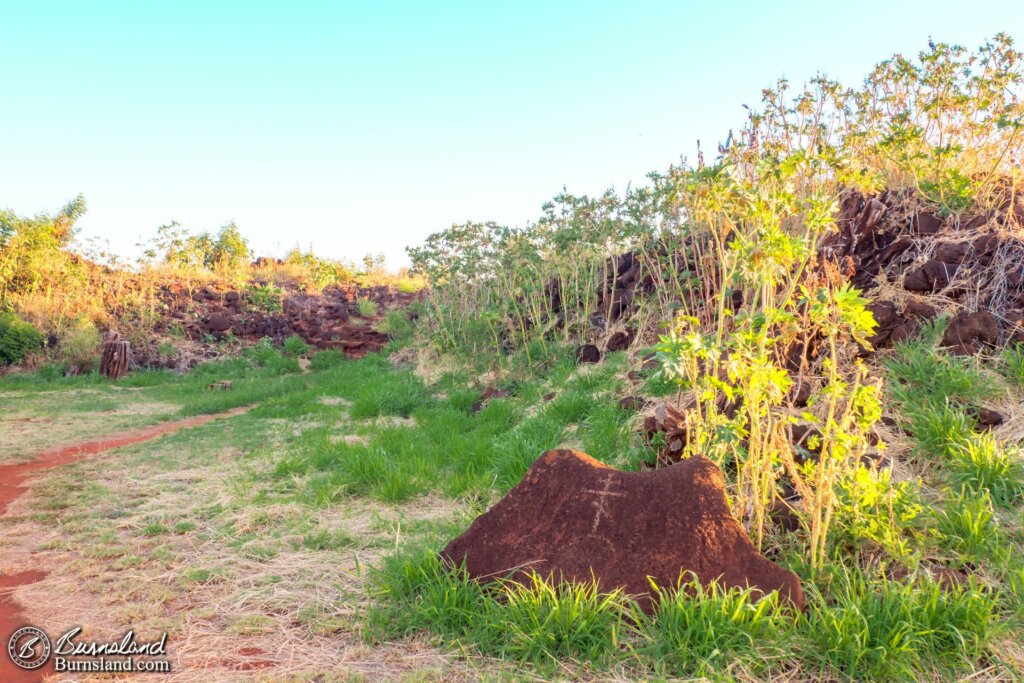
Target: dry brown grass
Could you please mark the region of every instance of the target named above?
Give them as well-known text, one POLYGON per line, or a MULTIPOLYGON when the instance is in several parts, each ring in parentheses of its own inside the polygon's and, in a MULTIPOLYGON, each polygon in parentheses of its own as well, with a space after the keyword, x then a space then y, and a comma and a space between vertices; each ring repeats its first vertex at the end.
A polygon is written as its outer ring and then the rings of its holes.
MULTIPOLYGON (((40 582, 18 588, 14 594, 28 621, 56 633, 80 624, 91 638, 114 637, 133 627, 142 638, 168 631, 173 674, 160 679, 178 682, 257 680, 478 680, 491 665, 452 659, 421 640, 369 647, 363 643, 358 617, 367 604, 367 569, 406 537, 405 524, 449 518, 459 507, 451 501, 430 498, 399 507, 357 500, 320 510, 293 501, 259 502, 252 476, 273 466, 271 457, 252 458, 226 443, 216 447, 209 435, 192 441, 161 441, 108 452, 36 478, 32 493, 16 501, 1 521, 0 572, 39 566, 49 574, 40 582), (345 535, 343 546, 312 550, 302 544, 307 534, 321 530, 345 535), (152 536, 145 531, 157 522, 169 530, 152 536), (187 532, 173 533, 178 522, 195 524, 187 532)), ((258 423, 270 443, 279 443, 294 425, 265 420, 258 423)), ((82 681, 106 680, 87 676, 82 681)))
POLYGON ((60 410, 61 406, 73 406, 77 400, 85 407, 92 396, 100 396, 99 392, 84 389, 75 391, 25 393, 9 391, 0 393, 0 404, 9 404, 12 408, 5 410, 0 422, 0 463, 18 461, 46 448, 66 445, 116 432, 138 428, 158 422, 171 416, 179 409, 176 405, 153 401, 141 401, 131 392, 102 394, 102 400, 115 402, 119 406, 113 409, 81 410, 60 410), (31 397, 32 407, 27 408, 20 405, 31 397))

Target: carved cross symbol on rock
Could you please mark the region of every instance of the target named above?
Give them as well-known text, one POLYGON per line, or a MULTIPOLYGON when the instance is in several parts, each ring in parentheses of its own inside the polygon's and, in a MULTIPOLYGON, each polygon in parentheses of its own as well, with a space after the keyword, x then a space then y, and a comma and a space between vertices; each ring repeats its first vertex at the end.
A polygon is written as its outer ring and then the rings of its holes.
POLYGON ((606 478, 601 490, 589 489, 584 489, 583 492, 596 495, 597 497, 593 503, 596 513, 590 531, 591 534, 595 533, 602 519, 608 512, 605 508, 605 502, 608 496, 619 497, 624 497, 625 493, 609 491, 613 482, 613 478, 606 478))

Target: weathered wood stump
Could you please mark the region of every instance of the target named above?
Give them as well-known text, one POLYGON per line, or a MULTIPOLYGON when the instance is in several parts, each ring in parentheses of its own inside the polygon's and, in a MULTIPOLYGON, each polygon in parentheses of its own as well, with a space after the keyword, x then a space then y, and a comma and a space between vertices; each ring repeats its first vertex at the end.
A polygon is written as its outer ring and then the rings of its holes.
POLYGON ((104 342, 99 372, 113 380, 117 380, 127 374, 131 353, 130 342, 126 340, 121 340, 119 332, 110 332, 104 342))

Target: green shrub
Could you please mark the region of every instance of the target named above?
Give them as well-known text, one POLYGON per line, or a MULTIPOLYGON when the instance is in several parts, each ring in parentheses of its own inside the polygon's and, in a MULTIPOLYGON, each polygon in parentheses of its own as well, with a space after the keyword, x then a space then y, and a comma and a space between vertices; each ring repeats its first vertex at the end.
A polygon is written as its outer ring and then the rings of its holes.
POLYGON ((839 504, 836 511, 836 533, 834 548, 836 554, 843 555, 851 548, 856 551, 863 548, 869 552, 880 547, 891 556, 907 561, 913 556, 914 549, 911 540, 919 533, 920 519, 925 509, 916 486, 910 481, 893 481, 891 471, 887 469, 876 470, 860 467, 855 475, 839 484, 839 504))
POLYGON ((336 367, 348 360, 342 352, 337 350, 323 350, 315 353, 311 356, 310 368, 314 371, 320 371, 336 367))
POLYGON ((358 298, 356 303, 359 315, 363 317, 373 317, 377 312, 377 304, 374 302, 366 298, 358 298))
POLYGON ((247 296, 250 308, 257 311, 268 313, 280 313, 283 309, 283 293, 281 289, 271 284, 252 284, 247 289, 247 296))
POLYGON ((22 320, 13 314, 0 314, 0 362, 7 364, 19 363, 29 352, 40 349, 44 340, 44 335, 29 323, 22 320))
POLYGON ((391 310, 386 313, 384 321, 378 327, 380 330, 396 340, 402 341, 411 337, 414 331, 414 324, 403 311, 391 310))
POLYGON ((98 363, 102 341, 101 334, 92 321, 87 318, 80 318, 72 327, 61 336, 58 343, 58 351, 60 360, 69 365, 77 366, 84 371, 94 368, 98 363))
POLYGON ((311 348, 299 335, 293 335, 286 338, 283 343, 283 350, 286 355, 291 356, 299 356, 308 352, 311 348))

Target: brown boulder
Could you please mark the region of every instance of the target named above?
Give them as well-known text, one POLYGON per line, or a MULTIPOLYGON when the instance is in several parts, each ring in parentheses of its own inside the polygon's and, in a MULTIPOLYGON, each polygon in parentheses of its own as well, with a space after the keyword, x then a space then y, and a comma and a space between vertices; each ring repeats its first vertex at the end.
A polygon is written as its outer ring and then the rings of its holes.
POLYGON ((912 226, 915 232, 921 235, 934 235, 942 228, 943 220, 934 215, 926 213, 920 213, 912 218, 912 226))
POLYGON ((232 322, 228 316, 219 313, 215 313, 204 320, 204 328, 208 331, 214 333, 219 333, 224 332, 231 328, 232 322))
POLYGON ((500 390, 492 386, 488 386, 477 400, 473 404, 471 407, 471 412, 475 414, 481 411, 488 402, 493 399, 499 399, 508 397, 510 393, 504 390, 500 390))
POLYGON ((904 288, 909 291, 926 292, 938 291, 948 286, 958 272, 959 264, 955 263, 946 263, 933 259, 927 262, 920 268, 908 274, 904 281, 904 288))
POLYGON ((970 407, 967 411, 970 416, 974 418, 977 427, 981 429, 990 429, 1001 425, 1005 420, 1004 416, 999 412, 992 409, 981 407, 970 407))
POLYGON ((934 255, 935 260, 943 263, 952 264, 960 264, 964 261, 971 249, 971 244, 964 242, 956 243, 943 243, 938 245, 935 250, 934 255))
POLYGON ((907 315, 911 315, 929 320, 935 318, 938 313, 935 307, 922 301, 912 300, 906 301, 904 312, 907 315))
POLYGON ((576 359, 581 363, 598 363, 601 359, 601 352, 594 344, 585 344, 578 347, 575 352, 576 359))
POLYGON ((894 327, 888 337, 888 344, 894 345, 911 339, 916 336, 919 330, 919 324, 913 319, 905 319, 894 327))
POLYGON ((633 341, 635 333, 631 330, 616 332, 610 336, 606 344, 606 352, 613 352, 627 349, 633 341))
POLYGON ((742 526, 732 517, 724 493, 724 474, 709 460, 699 455, 662 469, 627 473, 607 466, 578 451, 560 449, 546 452, 534 463, 519 484, 440 553, 449 566, 464 564, 469 576, 480 581, 506 577, 521 581, 530 572, 558 580, 589 582, 593 577, 604 592, 619 588, 639 598, 645 609, 653 609, 650 580, 663 587, 674 587, 682 575, 707 583, 717 581, 727 587, 752 587, 765 593, 777 590, 801 610, 805 603, 798 576, 759 555, 742 526))
POLYGON ((977 351, 979 343, 993 345, 998 342, 999 334, 998 322, 991 312, 984 310, 973 312, 962 311, 951 319, 942 339, 942 345, 953 348, 955 352, 967 355, 977 351))
POLYGON ((649 405, 649 401, 639 396, 627 396, 619 401, 618 405, 620 409, 633 412, 644 410, 649 405))

